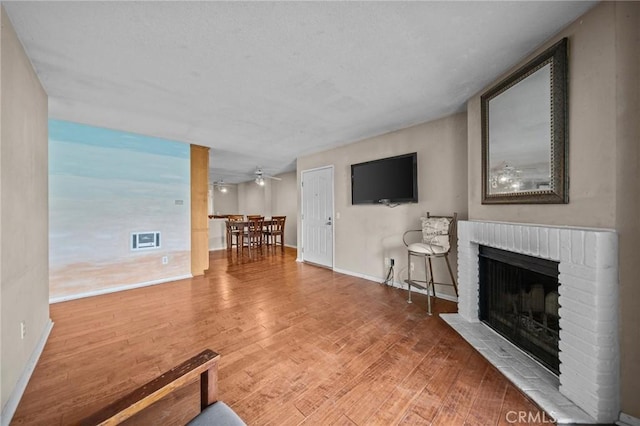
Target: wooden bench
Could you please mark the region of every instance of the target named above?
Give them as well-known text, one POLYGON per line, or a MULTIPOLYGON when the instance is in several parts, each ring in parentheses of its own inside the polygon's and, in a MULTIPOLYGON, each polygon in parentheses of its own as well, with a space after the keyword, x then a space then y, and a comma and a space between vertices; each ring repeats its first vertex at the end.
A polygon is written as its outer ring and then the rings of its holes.
POLYGON ((207 349, 126 395, 81 421, 81 425, 91 426, 98 425, 117 425, 155 403, 164 397, 184 386, 200 379, 200 391, 201 412, 188 424, 193 425, 214 425, 219 424, 230 425, 246 425, 224 402, 218 401, 218 391, 217 387, 219 355, 211 350, 207 349))

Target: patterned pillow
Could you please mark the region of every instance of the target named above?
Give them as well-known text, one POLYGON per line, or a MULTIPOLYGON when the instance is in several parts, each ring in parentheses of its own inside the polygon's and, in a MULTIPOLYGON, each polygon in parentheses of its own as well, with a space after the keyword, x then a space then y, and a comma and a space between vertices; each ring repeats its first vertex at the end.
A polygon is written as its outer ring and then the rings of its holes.
POLYGON ((449 237, 448 233, 451 222, 451 218, 421 217, 422 227, 423 243, 432 246, 442 247, 442 249, 437 251, 444 252, 448 252, 450 247, 449 237))

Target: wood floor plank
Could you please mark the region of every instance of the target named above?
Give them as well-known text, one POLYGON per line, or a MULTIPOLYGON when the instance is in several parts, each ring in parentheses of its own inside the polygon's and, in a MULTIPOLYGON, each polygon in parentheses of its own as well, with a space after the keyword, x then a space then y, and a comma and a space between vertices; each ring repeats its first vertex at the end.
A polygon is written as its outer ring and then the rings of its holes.
MULTIPOLYGON (((283 253, 260 254, 254 259, 224 251, 210 253, 210 269, 200 277, 51 305, 51 318, 56 323, 11 424, 16 425, 70 425, 208 347, 222 355, 219 368, 219 395, 251 425, 335 424, 340 425, 439 424, 465 422, 470 425, 505 424, 508 411, 531 410, 540 411, 438 317, 438 312, 456 312, 454 303, 435 299, 433 316, 426 315, 426 297, 414 294, 414 304, 406 304, 406 292, 296 261, 296 251, 288 248, 283 253)), ((195 383, 130 420, 128 424, 181 425, 198 411, 199 391, 195 383)))
POLYGON ((434 424, 454 424, 459 425, 464 423, 468 415, 470 409, 477 394, 483 377, 489 367, 483 357, 478 352, 473 352, 466 363, 450 389, 437 415, 434 420, 434 424))
POLYGON ((399 424, 401 425, 418 426, 422 425, 427 426, 433 425, 432 423, 421 416, 414 411, 408 411, 399 424))
POLYGON ((465 425, 474 426, 496 425, 498 421, 505 396, 507 385, 500 373, 494 368, 490 366, 486 371, 485 375, 479 388, 477 396, 473 403, 468 416, 465 421, 465 425))
POLYGON ((506 390, 501 412, 498 421, 498 426, 517 425, 539 426, 553 424, 553 418, 547 414, 535 405, 527 398, 510 384, 507 384, 506 390))
POLYGON ((278 426, 294 426, 300 424, 305 418, 290 400, 289 402, 269 410, 265 415, 258 419, 253 423, 257 425, 278 426))
POLYGON ((387 398, 380 406, 376 412, 370 417, 369 422, 376 424, 395 424, 401 419, 416 399, 420 396, 432 377, 443 367, 447 354, 439 347, 426 353, 422 360, 418 363, 404 380, 394 388, 387 398))
POLYGON ((346 413, 351 420, 359 424, 366 424, 366 420, 374 414, 382 404, 398 386, 412 371, 415 365, 421 361, 425 356, 425 354, 416 352, 411 349, 415 343, 416 338, 405 337, 388 349, 385 355, 391 357, 394 361, 382 374, 380 377, 376 377, 374 382, 371 386, 374 392, 365 392, 357 403, 354 404, 346 413))
POLYGON ((336 364, 327 378, 300 396, 297 400, 296 405, 301 412, 308 416, 317 410, 324 404, 334 404, 333 397, 338 397, 350 390, 351 386, 355 386, 354 379, 367 369, 379 358, 381 353, 402 337, 395 334, 387 334, 368 346, 365 351, 352 350, 348 351, 346 350, 342 351, 343 359, 348 360, 346 365, 336 364))
POLYGON ((471 353, 470 348, 465 345, 454 346, 454 337, 451 335, 446 335, 440 342, 439 352, 434 353, 430 359, 423 359, 423 363, 431 364, 436 360, 441 361, 437 369, 426 385, 424 389, 408 408, 409 413, 413 412, 429 422, 433 421, 440 410, 444 401, 454 382, 463 369, 465 364, 471 353))

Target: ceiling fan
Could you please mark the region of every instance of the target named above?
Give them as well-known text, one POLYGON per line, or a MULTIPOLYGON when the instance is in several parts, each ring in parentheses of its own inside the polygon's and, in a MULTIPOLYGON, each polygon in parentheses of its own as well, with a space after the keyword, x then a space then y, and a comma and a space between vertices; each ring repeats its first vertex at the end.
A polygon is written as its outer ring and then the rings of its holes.
POLYGON ((223 178, 219 181, 214 181, 213 186, 214 184, 214 188, 223 193, 226 193, 228 190, 223 178))
POLYGON ((257 167, 255 173, 255 182, 260 186, 264 186, 265 182, 265 178, 266 178, 279 181, 282 179, 280 178, 264 174, 261 167, 257 167))

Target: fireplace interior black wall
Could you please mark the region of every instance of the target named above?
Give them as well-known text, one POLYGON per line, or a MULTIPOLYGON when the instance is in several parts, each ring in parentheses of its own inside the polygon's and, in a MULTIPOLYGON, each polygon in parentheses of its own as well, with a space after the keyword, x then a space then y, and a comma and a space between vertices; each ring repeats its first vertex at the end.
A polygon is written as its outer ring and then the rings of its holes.
POLYGON ((480 319, 555 373, 559 374, 558 344, 559 340, 558 289, 558 263, 551 261, 488 247, 480 246, 480 319))

